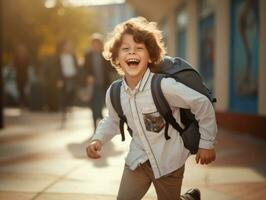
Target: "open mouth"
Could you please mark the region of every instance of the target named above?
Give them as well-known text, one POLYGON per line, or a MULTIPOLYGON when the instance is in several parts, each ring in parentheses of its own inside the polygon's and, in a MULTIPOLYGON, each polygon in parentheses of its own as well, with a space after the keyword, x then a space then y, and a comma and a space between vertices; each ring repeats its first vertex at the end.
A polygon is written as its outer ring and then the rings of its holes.
POLYGON ((138 59, 129 59, 125 62, 129 65, 127 66, 135 66, 139 64, 140 62, 140 60, 138 59))

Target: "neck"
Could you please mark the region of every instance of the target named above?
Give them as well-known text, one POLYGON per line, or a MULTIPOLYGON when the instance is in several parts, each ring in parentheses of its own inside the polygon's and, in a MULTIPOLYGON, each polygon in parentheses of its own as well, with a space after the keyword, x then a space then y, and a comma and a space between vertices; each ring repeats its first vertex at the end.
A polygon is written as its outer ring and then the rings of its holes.
POLYGON ((125 79, 129 88, 134 89, 141 80, 143 77, 146 71, 144 71, 144 72, 137 76, 129 76, 125 75, 125 79))
POLYGON ((136 80, 136 79, 130 77, 126 77, 125 79, 129 87, 129 88, 133 89, 137 86, 138 82, 142 79, 141 78, 136 80))

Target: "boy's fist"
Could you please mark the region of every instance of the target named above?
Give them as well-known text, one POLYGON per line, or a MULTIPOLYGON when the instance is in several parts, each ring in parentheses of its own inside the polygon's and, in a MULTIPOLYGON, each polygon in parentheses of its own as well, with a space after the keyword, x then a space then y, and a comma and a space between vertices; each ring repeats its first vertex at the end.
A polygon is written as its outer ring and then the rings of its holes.
POLYGON ((86 149, 87 154, 89 158, 96 159, 100 158, 101 157, 99 153, 100 149, 101 151, 102 146, 102 142, 99 140, 94 140, 91 142, 90 143, 86 149))
POLYGON ((200 148, 197 153, 196 158, 196 162, 202 164, 202 165, 204 164, 208 164, 213 161, 214 161, 216 157, 215 150, 213 149, 202 149, 200 148))

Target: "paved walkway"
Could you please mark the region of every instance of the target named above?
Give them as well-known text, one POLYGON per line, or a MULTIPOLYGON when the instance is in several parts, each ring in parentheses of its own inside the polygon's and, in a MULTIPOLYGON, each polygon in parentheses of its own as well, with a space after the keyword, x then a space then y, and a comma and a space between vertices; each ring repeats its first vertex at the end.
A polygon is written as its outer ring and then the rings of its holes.
MULTIPOLYGON (((88 139, 92 134, 92 122, 90 118, 91 112, 87 109, 75 108, 67 121, 65 128, 60 128, 60 113, 33 113, 12 109, 5 109, 6 123, 6 128, 0 131, 0 200, 103 200, 115 199, 122 171, 124 159, 128 147, 128 140, 122 144, 119 136, 105 146, 102 152, 102 160, 90 160, 86 158, 85 147, 88 139)), ((219 142, 217 146, 217 161, 207 166, 196 165, 192 155, 187 162, 182 192, 192 187, 201 188, 203 200, 244 200, 265 199, 266 193, 266 141, 256 139, 244 134, 233 134, 224 130, 219 130, 219 142)), ((156 200, 154 188, 152 186, 143 200, 156 200)))

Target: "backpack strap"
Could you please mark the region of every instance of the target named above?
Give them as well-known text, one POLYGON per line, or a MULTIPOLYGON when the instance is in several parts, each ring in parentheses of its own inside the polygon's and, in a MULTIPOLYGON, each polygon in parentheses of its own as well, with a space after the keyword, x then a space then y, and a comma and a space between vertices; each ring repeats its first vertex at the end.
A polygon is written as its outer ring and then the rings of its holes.
POLYGON ((162 115, 166 122, 165 133, 164 132, 166 140, 170 139, 171 138, 168 134, 168 129, 170 123, 182 136, 183 131, 184 131, 176 121, 172 113, 172 111, 162 91, 161 86, 161 79, 167 76, 164 74, 156 74, 156 72, 152 78, 151 85, 151 90, 153 99, 156 107, 159 113, 162 115))
POLYGON ((131 137, 132 137, 132 129, 128 126, 127 121, 127 119, 123 112, 121 104, 120 96, 121 92, 122 80, 120 79, 116 81, 111 85, 110 92, 110 96, 111 102, 113 107, 117 113, 119 118, 120 118, 119 124, 121 136, 122 137, 122 141, 125 141, 124 124, 125 122, 127 125, 127 129, 131 137))

